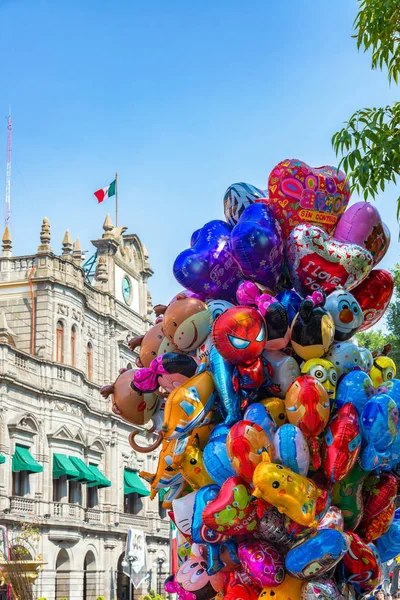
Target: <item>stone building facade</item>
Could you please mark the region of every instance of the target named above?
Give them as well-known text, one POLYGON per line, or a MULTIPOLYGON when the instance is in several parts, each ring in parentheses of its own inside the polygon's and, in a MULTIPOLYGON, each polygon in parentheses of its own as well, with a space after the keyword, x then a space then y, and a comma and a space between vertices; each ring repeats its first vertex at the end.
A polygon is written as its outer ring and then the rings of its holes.
POLYGON ((37 253, 26 256, 13 256, 11 237, 7 228, 4 233, 0 258, 0 453, 6 460, 0 466, 0 523, 8 527, 11 539, 20 522, 27 521, 40 528, 39 551, 46 563, 35 586, 35 596, 50 600, 95 600, 98 595, 110 599, 126 600, 129 596, 126 577, 121 568, 128 527, 145 533, 147 562, 147 583, 133 593, 136 599, 149 587, 161 589, 161 581, 169 569, 169 524, 157 499, 152 501, 140 491, 128 494, 123 482, 127 472, 134 479, 138 470, 155 471, 157 454, 137 454, 131 450, 127 440, 131 427, 110 411, 110 403, 99 395, 100 387, 115 380, 120 368, 132 366, 135 358, 126 344, 132 336, 144 333, 151 324, 151 301, 146 282, 152 274, 145 247, 136 235, 126 235, 124 227, 114 227, 109 216, 104 223, 102 236, 92 242, 95 248, 91 272, 84 268, 79 238, 73 244, 68 230, 64 236, 60 255, 52 251, 49 222, 44 218, 37 253), (72 460, 82 467, 81 478, 70 477, 72 460), (87 468, 100 474, 98 481, 83 474, 87 468))

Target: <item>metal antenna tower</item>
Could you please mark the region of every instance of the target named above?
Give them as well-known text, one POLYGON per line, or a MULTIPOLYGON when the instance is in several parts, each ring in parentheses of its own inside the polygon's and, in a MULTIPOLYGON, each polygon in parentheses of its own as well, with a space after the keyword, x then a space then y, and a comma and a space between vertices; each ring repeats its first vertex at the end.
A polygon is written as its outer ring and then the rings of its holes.
POLYGON ((9 106, 9 111, 7 121, 7 127, 8 131, 7 140, 6 170, 6 180, 5 203, 5 225, 6 227, 10 224, 11 210, 11 198, 10 194, 11 186, 11 170, 12 148, 12 125, 11 106, 9 106))

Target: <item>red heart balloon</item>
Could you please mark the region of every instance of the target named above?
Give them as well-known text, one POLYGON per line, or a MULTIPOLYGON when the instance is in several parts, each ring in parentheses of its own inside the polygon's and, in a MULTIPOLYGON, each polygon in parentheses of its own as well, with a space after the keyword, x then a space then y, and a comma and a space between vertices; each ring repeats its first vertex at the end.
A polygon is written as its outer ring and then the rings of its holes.
POLYGON ((390 302, 394 288, 394 282, 392 274, 385 270, 377 269, 370 272, 368 276, 358 285, 352 289, 352 293, 361 307, 364 317, 364 322, 358 331, 363 331, 369 329, 379 321, 384 314, 390 302))
POLYGON ((350 289, 354 287, 366 277, 372 269, 373 261, 371 254, 364 248, 355 244, 340 242, 336 240, 320 228, 310 224, 303 224, 294 228, 287 239, 287 263, 290 276, 296 291, 303 295, 308 294, 321 289, 328 294, 341 286, 346 289, 350 289))
POLYGON ((385 224, 383 223, 379 212, 375 206, 366 202, 362 201, 354 204, 346 210, 345 214, 341 217, 338 225, 335 231, 334 238, 340 241, 355 243, 367 249, 372 254, 375 266, 380 262, 385 255, 390 245, 390 232, 385 224))
POLYGON ((282 227, 285 238, 294 227, 301 223, 312 223, 317 224, 329 233, 333 233, 339 218, 344 212, 348 204, 350 196, 350 189, 344 173, 331 166, 325 166, 314 168, 297 159, 286 159, 274 167, 269 177, 268 188, 269 198, 265 201, 282 227))
POLYGON ((255 529, 257 524, 257 504, 251 498, 252 491, 250 485, 239 477, 233 476, 227 479, 222 486, 216 498, 208 503, 203 511, 203 520, 206 526, 215 531, 229 535, 247 535, 255 529))

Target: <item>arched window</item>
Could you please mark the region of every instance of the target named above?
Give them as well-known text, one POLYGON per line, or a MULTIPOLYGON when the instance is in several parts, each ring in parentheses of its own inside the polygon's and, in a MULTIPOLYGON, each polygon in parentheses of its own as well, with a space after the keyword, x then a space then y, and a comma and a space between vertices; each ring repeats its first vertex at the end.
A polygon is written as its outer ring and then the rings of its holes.
POLYGON ((63 347, 63 343, 64 327, 62 322, 58 320, 56 330, 56 362, 63 363, 64 354, 63 347))
POLYGON ((87 376, 89 380, 92 380, 93 372, 93 348, 91 343, 89 342, 87 346, 87 376))
POLYGON ((74 325, 71 330, 71 365, 74 366, 75 366, 75 359, 76 353, 75 355, 76 349, 76 329, 74 325))

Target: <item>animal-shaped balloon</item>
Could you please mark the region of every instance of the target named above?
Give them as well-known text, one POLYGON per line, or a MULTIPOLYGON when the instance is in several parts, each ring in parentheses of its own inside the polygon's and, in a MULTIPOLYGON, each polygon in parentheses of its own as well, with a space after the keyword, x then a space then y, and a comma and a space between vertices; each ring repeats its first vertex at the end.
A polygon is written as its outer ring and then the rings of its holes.
POLYGON ((333 341, 334 337, 334 323, 332 317, 324 308, 324 295, 320 292, 316 292, 311 299, 303 300, 300 306, 299 311, 292 324, 291 331, 291 343, 294 350, 298 356, 305 360, 322 357, 327 352, 333 341))
POLYGON ((296 379, 289 389, 285 399, 285 405, 288 421, 293 425, 299 427, 305 437, 309 440, 312 460, 314 468, 318 469, 321 461, 319 451, 319 446, 316 438, 322 433, 328 423, 330 411, 330 404, 327 392, 321 383, 316 379, 308 375, 302 375, 296 379))
POLYGON ((220 424, 216 426, 211 434, 208 442, 204 449, 203 456, 204 465, 211 478, 221 487, 228 478, 236 475, 228 456, 227 450, 226 441, 230 426, 225 424, 220 424))
POLYGON ((204 371, 191 378, 185 383, 171 392, 167 399, 164 414, 164 422, 162 426, 162 433, 165 439, 173 439, 185 436, 201 423, 206 424, 205 419, 211 408, 216 400, 215 388, 213 378, 209 372, 204 371))
POLYGON ((251 486, 238 476, 227 478, 222 486, 216 498, 208 503, 203 511, 203 521, 206 526, 215 531, 227 535, 247 535, 257 527, 257 506, 252 497, 251 486))
POLYGON ((213 530, 204 525, 202 515, 204 509, 207 503, 215 499, 219 492, 220 488, 216 485, 206 485, 197 492, 195 497, 191 533, 192 541, 199 544, 207 544, 208 567, 206 572, 210 575, 214 574, 223 568, 224 564, 221 558, 222 543, 228 548, 229 554, 236 564, 240 564, 237 555, 236 548, 236 544, 234 540, 230 541, 228 537, 213 530))
POLYGON ((242 420, 231 427, 226 440, 228 455, 232 465, 237 474, 247 482, 252 483, 254 471, 256 467, 261 461, 263 452, 268 452, 270 458, 273 458, 273 448, 269 437, 261 426, 246 420, 242 420))
POLYGON ((373 470, 381 467, 390 468, 390 447, 397 435, 397 427, 399 420, 399 410, 394 400, 386 394, 379 394, 370 399, 364 407, 361 414, 361 422, 363 438, 365 446, 362 451, 361 458, 361 465, 366 470, 373 470))
POLYGON ((264 588, 258 597, 258 600, 299 600, 301 591, 304 586, 304 582, 297 578, 292 577, 287 574, 283 582, 276 586, 264 588))
POLYGON ((348 291, 339 288, 328 295, 325 304, 325 308, 331 315, 333 319, 335 327, 335 340, 341 342, 349 340, 357 331, 363 323, 364 319, 361 308, 354 296, 348 291))
POLYGON ((331 400, 335 398, 336 389, 338 377, 336 369, 330 361, 320 358, 312 359, 305 362, 302 367, 301 372, 303 374, 311 376, 318 380, 322 384, 331 400))
POLYGON ((179 569, 175 577, 178 584, 186 591, 192 593, 194 600, 210 600, 215 597, 218 592, 223 592, 225 581, 225 577, 223 573, 217 573, 210 576, 207 572, 207 564, 202 557, 196 556, 188 559, 179 569))
POLYGON ((299 428, 290 424, 285 424, 276 431, 274 438, 275 457, 274 461, 288 467, 297 474, 307 476, 310 462, 310 455, 307 442, 299 428))
POLYGON ((182 484, 186 485, 181 473, 174 471, 170 469, 179 440, 174 439, 170 441, 164 440, 162 444, 160 453, 158 459, 158 463, 156 473, 150 473, 142 471, 138 474, 150 484, 151 484, 151 493, 150 498, 153 499, 156 495, 158 490, 164 488, 177 486, 182 484))
POLYGON ((391 345, 389 344, 384 347, 384 348, 381 354, 374 356, 373 366, 369 374, 373 383, 374 387, 378 387, 384 383, 391 380, 395 378, 396 374, 396 366, 394 362, 388 355, 391 350, 391 345))
POLYGON ((349 342, 340 342, 332 345, 325 357, 328 360, 334 365, 338 373, 339 378, 343 375, 355 369, 361 369, 363 364, 359 348, 355 345, 349 342))
POLYGON ((170 468, 180 472, 184 478, 190 485, 195 490, 206 485, 212 484, 214 483, 208 474, 204 466, 203 457, 203 452, 200 447, 199 436, 196 434, 189 437, 184 451, 175 456, 170 468))
POLYGON ((265 453, 263 456, 263 462, 256 467, 253 478, 254 489, 253 494, 257 498, 262 498, 278 508, 279 512, 287 514, 292 520, 301 525, 312 527, 317 527, 317 522, 315 518, 316 512, 316 504, 318 499, 322 493, 313 481, 295 473, 286 467, 276 464, 269 463, 269 456, 265 453))
POLYGON ((274 297, 268 294, 262 293, 255 283, 248 281, 244 281, 239 286, 237 292, 237 299, 241 305, 256 306, 265 319, 267 330, 265 348, 270 351, 279 350, 284 348, 288 345, 290 337, 289 325, 287 313, 285 307, 274 297))
POLYGON ((322 467, 325 475, 329 482, 333 483, 344 479, 353 467, 361 451, 361 430, 360 421, 355 408, 350 402, 339 409, 328 424, 324 434, 322 446, 322 467))
POLYGON ((303 580, 318 577, 330 570, 340 561, 349 549, 348 539, 344 533, 334 529, 322 529, 312 533, 309 537, 289 551, 286 557, 285 562, 286 568, 290 574, 303 580))
POLYGON ((264 351, 263 358, 267 360, 269 369, 270 380, 267 385, 267 391, 271 396, 284 399, 288 389, 293 382, 300 374, 300 369, 296 360, 292 357, 287 355, 280 351, 264 351))
POLYGON ((275 425, 278 428, 288 422, 284 401, 279 398, 273 397, 259 401, 264 406, 275 425))
POLYGON ((335 404, 337 408, 340 408, 346 404, 351 402, 356 409, 359 415, 360 415, 365 405, 372 397, 375 393, 372 381, 365 371, 360 371, 352 371, 344 375, 338 385, 336 393, 335 404))
POLYGON ((356 461, 355 465, 345 478, 333 486, 332 497, 332 503, 340 509, 344 519, 345 529, 355 529, 361 520, 363 515, 363 502, 362 487, 365 480, 369 473, 361 467, 360 461, 356 461))
POLYGON ((214 345, 221 356, 230 363, 237 365, 242 365, 253 363, 256 359, 260 357, 264 349, 266 338, 266 329, 265 322, 259 311, 251 307, 242 306, 230 308, 220 315, 213 324, 212 333, 214 345))
POLYGON ((251 203, 252 205, 267 194, 260 189, 251 184, 243 182, 231 184, 226 190, 223 201, 224 205, 224 213, 226 221, 232 226, 236 225, 244 211, 251 203))
POLYGON ((140 368, 145 367, 149 367, 152 360, 159 356, 160 356, 167 352, 174 352, 176 349, 168 338, 165 337, 162 328, 162 313, 166 311, 166 306, 162 305, 158 305, 153 308, 157 318, 155 324, 143 335, 137 336, 131 339, 127 344, 132 352, 137 348, 139 348, 139 357, 136 358, 136 365, 140 368))
POLYGON ((162 329, 165 336, 170 340, 174 347, 183 352, 187 353, 196 349, 204 342, 211 331, 212 321, 211 313, 207 305, 199 299, 192 297, 188 297, 184 294, 178 294, 175 300, 169 304, 165 311, 162 323, 162 329))
POLYGON ((241 541, 238 546, 238 553, 240 560, 246 571, 253 581, 263 586, 275 586, 283 583, 285 575, 284 560, 282 555, 270 544, 262 540, 256 540, 241 541))
POLYGON ((359 594, 366 594, 370 593, 381 583, 382 579, 381 560, 375 547, 373 544, 367 545, 356 533, 348 531, 347 534, 350 540, 350 548, 343 558, 343 563, 346 573, 346 580, 353 585, 359 594))
POLYGON ((209 357, 209 366, 218 394, 218 398, 220 409, 227 424, 231 424, 236 422, 241 418, 240 401, 238 391, 234 386, 234 377, 235 367, 221 356, 216 347, 212 346, 209 357))
POLYGON ((177 353, 166 353, 150 362, 150 367, 137 370, 134 374, 133 381, 133 388, 143 392, 155 391, 160 387, 170 392, 177 387, 186 382, 188 378, 192 377, 196 374, 197 365, 196 361, 190 356, 177 353))
POLYGON ((220 299, 211 299, 206 301, 206 304, 211 313, 213 323, 217 318, 219 316, 229 308, 231 308, 235 305, 228 301, 220 299))

